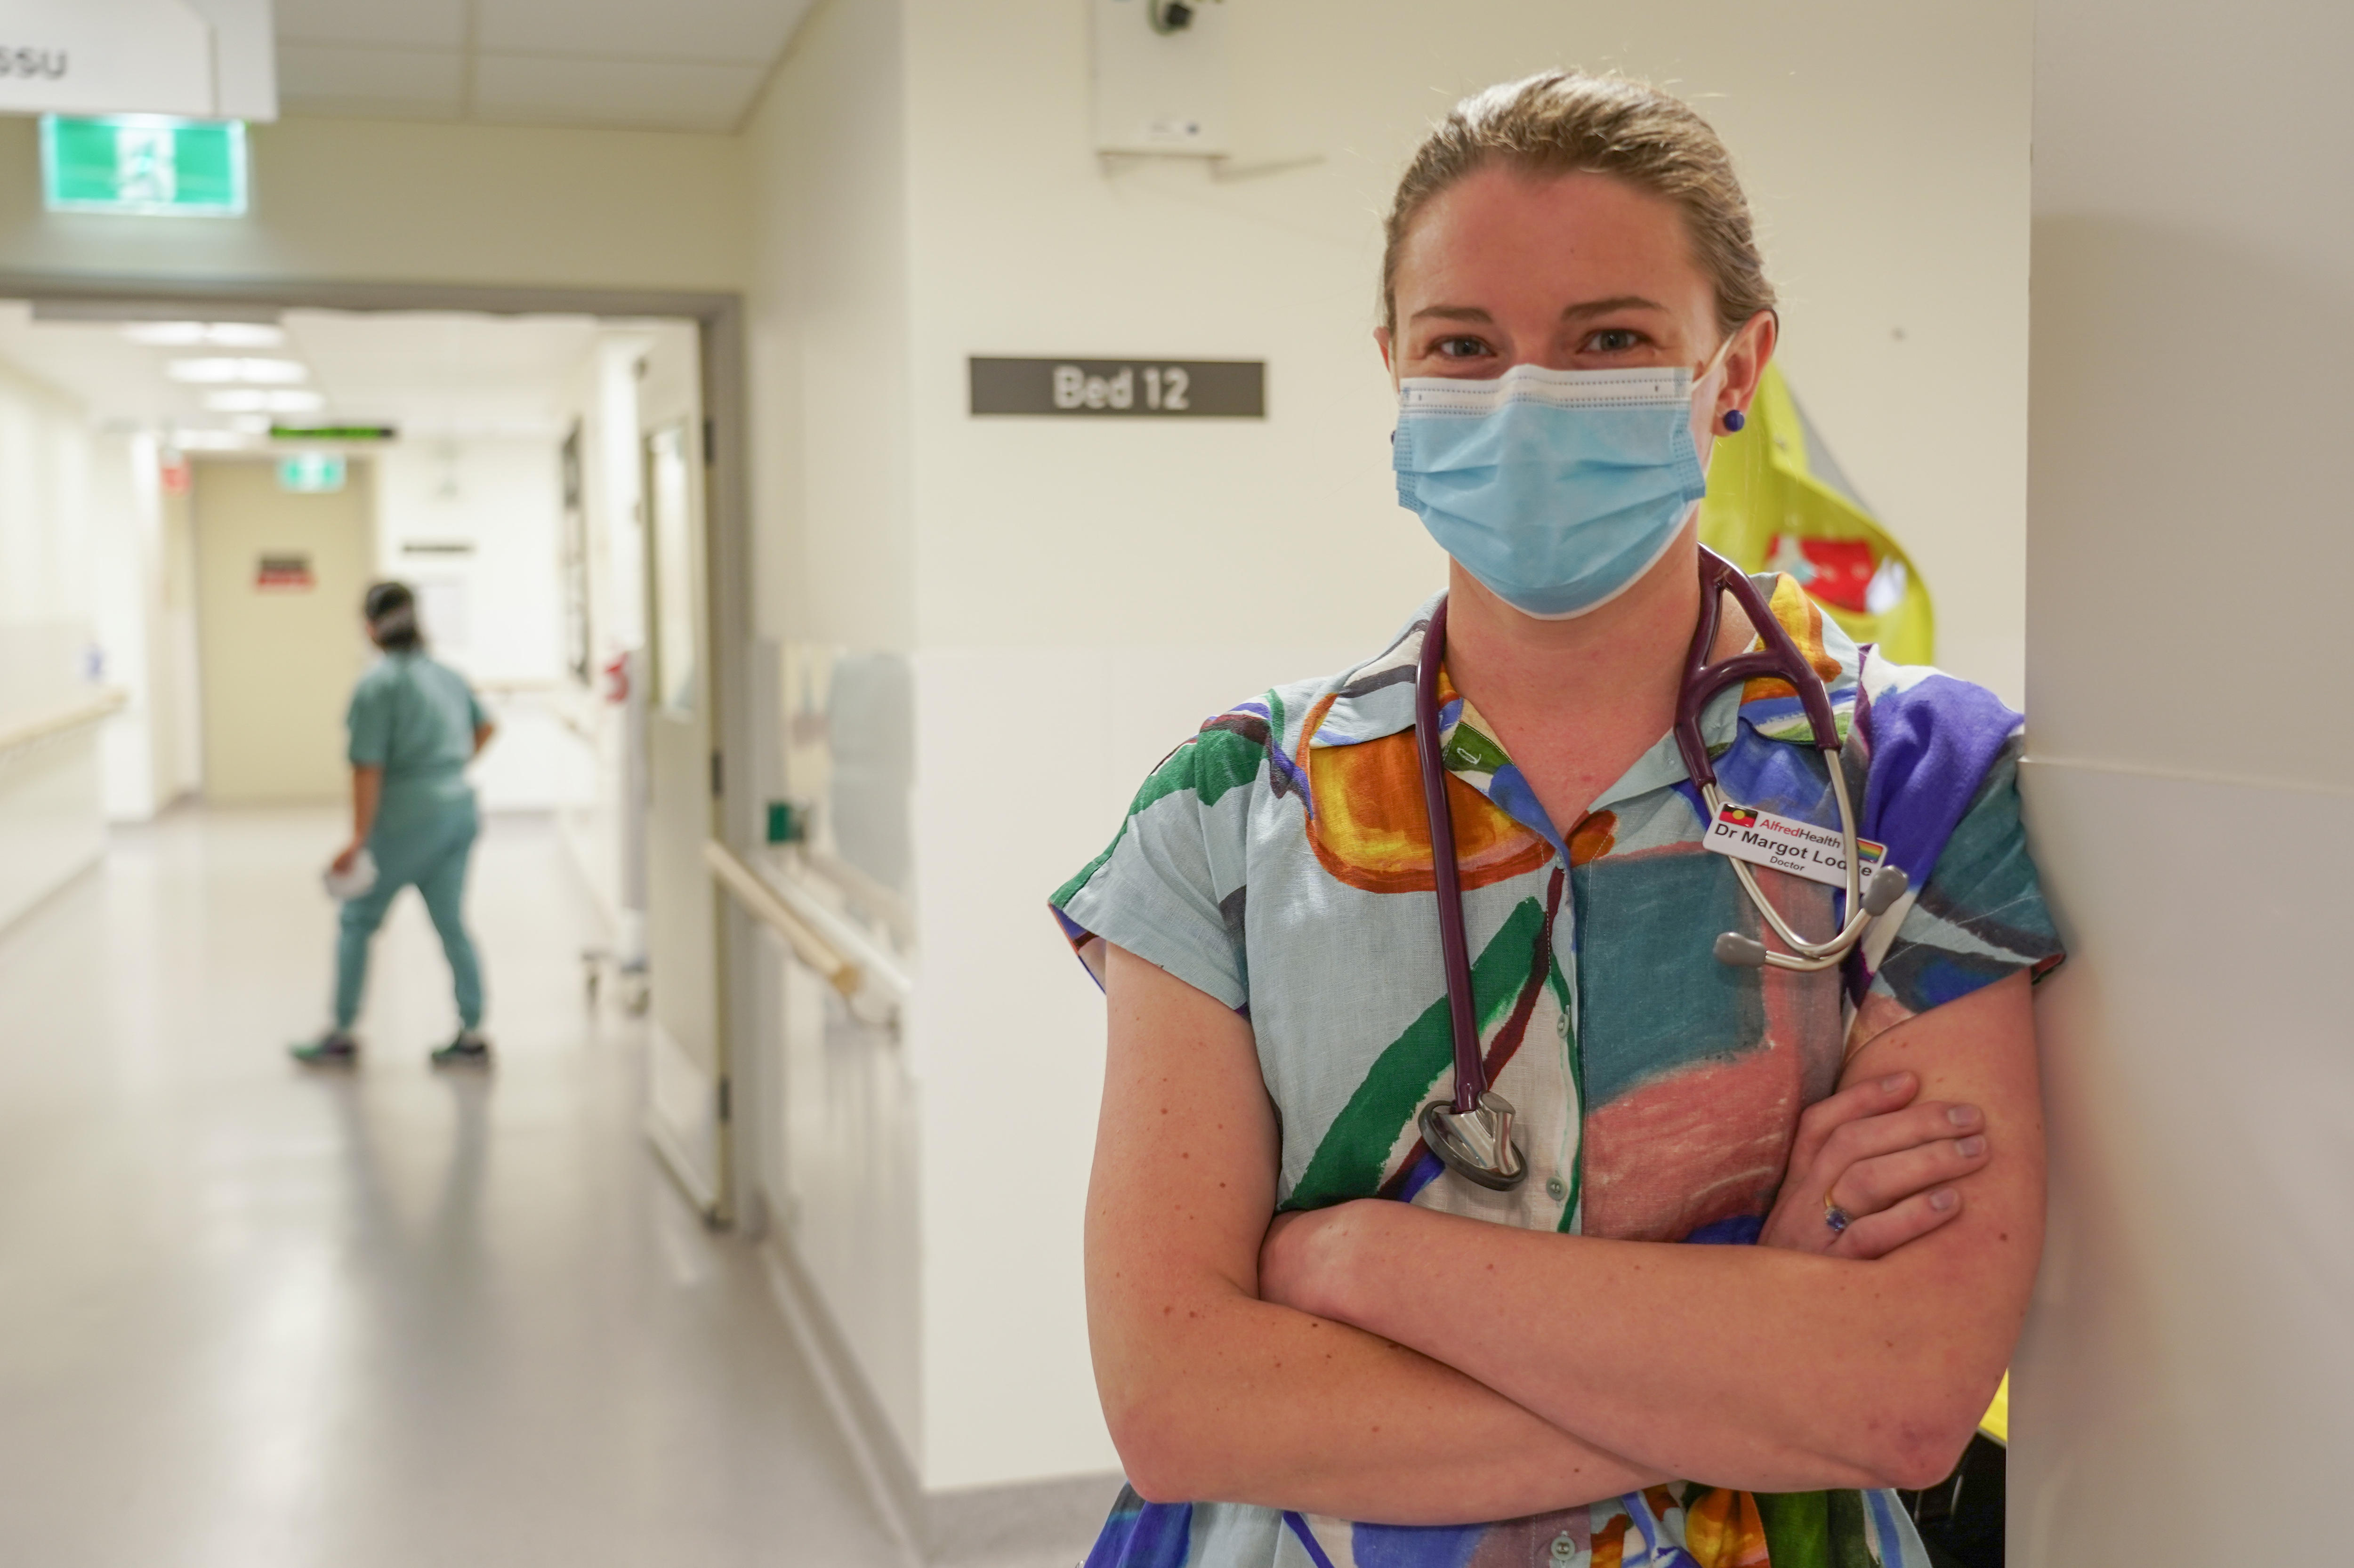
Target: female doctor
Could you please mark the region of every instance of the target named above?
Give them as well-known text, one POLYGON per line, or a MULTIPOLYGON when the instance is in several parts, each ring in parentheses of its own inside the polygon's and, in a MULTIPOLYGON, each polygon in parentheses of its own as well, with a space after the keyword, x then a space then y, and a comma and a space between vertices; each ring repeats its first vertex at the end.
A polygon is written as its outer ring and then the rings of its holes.
POLYGON ((462 916, 463 892, 479 823, 473 792, 462 771, 489 741, 495 728, 463 677, 427 654, 411 589, 397 581, 370 587, 362 606, 368 637, 385 655, 357 683, 347 713, 348 758, 353 769, 354 835, 331 863, 336 876, 349 875, 366 853, 377 867, 373 884, 341 904, 333 1027, 319 1039, 290 1047, 296 1060, 319 1066, 355 1063, 358 1048, 352 1033, 365 987, 370 942, 395 896, 407 885, 419 888, 451 970, 460 1024, 456 1038, 429 1053, 435 1066, 487 1066, 491 1047, 479 1030, 484 1007, 481 965, 462 916))
MULTIPOLYGON (((2028 980, 2060 957, 2019 825, 2019 718, 1978 687, 1857 648, 1787 578, 1754 578, 1762 609, 1810 664, 1846 745, 1825 752, 1790 682, 1755 678, 1707 703, 1700 726, 1719 786, 1736 803, 1836 831, 1835 766, 1910 888, 1841 962, 1818 969, 1720 962, 1712 946, 1728 929, 1790 957, 1742 889, 1670 730, 1705 595, 1695 517, 1712 439, 1737 427, 1775 345, 1778 321, 1728 154, 1688 106, 1639 82, 1553 73, 1462 102, 1413 158, 1388 218, 1379 345, 1402 400, 1392 451, 1402 496, 1452 558, 1446 594, 1415 612, 1393 645, 1347 672, 1269 691, 1209 721, 1151 774, 1111 847, 1054 896, 1066 933, 1108 990, 1110 1049, 1087 1230, 1087 1298, 1098 1390, 1129 1480, 1089 1565, 1548 1564, 1555 1568, 1925 1566, 1925 1552, 1888 1489, 1927 1487, 1949 1472, 1995 1389, 2020 1327, 2041 1242, 2043 1158, 2028 980), (1425 1109, 1451 1093, 1448 986, 1420 747, 1443 760, 1479 1060, 1510 1107, 1522 1178, 1488 1185, 1436 1157, 1425 1109)), ((1808 941, 1829 937, 1847 911, 1833 886, 1762 868, 1758 896, 1808 941)), ((1737 655, 1765 630, 1725 592, 1712 659, 1737 655)))

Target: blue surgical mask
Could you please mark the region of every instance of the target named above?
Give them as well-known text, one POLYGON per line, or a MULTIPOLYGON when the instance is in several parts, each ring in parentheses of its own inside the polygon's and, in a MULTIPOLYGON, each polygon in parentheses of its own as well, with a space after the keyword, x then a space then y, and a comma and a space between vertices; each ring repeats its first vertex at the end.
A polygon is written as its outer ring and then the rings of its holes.
POLYGON ((1403 381, 1393 456, 1401 503, 1417 513, 1439 546, 1506 602, 1535 618, 1567 619, 1590 612, 1625 591, 1664 555, 1706 490, 1692 431, 1693 374, 1689 368, 1562 371, 1519 364, 1499 379, 1408 378, 1403 381))

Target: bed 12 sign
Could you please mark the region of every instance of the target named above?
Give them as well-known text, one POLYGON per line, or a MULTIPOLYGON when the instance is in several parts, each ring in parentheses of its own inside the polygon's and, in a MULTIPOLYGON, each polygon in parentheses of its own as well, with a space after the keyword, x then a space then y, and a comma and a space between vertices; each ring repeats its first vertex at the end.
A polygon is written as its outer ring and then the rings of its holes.
POLYGON ((1264 418, 1265 415, 1265 364, 1261 361, 1110 360, 974 357, 970 360, 971 413, 976 416, 1022 416, 1264 418))
MULTIPOLYGON (((1056 365, 1054 374, 1054 397, 1056 409, 1067 411, 1080 408, 1126 410, 1135 406, 1139 371, 1135 366, 1124 366, 1114 376, 1089 375, 1076 364, 1056 365)), ((1144 366, 1141 372, 1147 410, 1180 413, 1189 410, 1190 373, 1181 366, 1144 366)))

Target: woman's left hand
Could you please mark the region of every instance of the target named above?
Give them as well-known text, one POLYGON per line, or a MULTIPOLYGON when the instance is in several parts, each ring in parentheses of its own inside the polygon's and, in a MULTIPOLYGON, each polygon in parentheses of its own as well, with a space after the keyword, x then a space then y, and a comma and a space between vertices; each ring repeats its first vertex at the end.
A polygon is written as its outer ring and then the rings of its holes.
POLYGON ((355 840, 345 847, 334 858, 331 863, 332 871, 338 875, 349 874, 364 845, 360 841, 355 840))
POLYGON ((1984 1168, 1989 1156, 1982 1113, 1974 1106, 1916 1099, 1920 1080, 1908 1071, 1853 1084, 1808 1108, 1801 1116, 1781 1192, 1758 1239, 1762 1245, 1861 1260, 1882 1257, 1947 1224, 1960 1213, 1962 1196, 1954 1181, 1984 1168))

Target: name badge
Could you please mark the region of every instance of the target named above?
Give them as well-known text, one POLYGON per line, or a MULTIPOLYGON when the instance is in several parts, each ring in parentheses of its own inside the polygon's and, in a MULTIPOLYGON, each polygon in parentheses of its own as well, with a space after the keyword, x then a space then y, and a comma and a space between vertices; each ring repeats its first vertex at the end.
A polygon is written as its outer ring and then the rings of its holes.
MULTIPOLYGON (((1728 801, 1722 806, 1703 840, 1706 849, 1845 890, 1847 869, 1840 832, 1728 801)), ((1861 887, 1867 888, 1886 853, 1883 844, 1859 838, 1857 843, 1861 863, 1861 887)))

